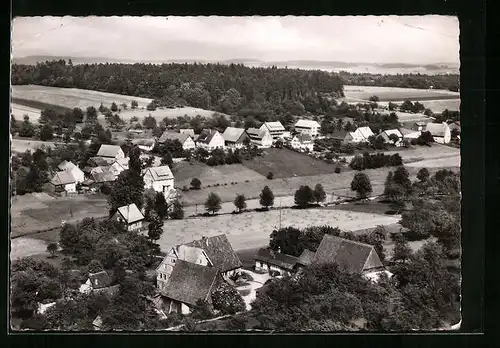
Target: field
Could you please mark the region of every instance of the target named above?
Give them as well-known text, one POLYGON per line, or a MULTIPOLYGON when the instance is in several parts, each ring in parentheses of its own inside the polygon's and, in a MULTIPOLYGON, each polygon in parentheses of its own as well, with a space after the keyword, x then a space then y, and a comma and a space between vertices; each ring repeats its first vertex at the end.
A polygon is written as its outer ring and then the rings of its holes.
MULTIPOLYGON (((428 108, 434 112, 439 113, 447 109, 451 111, 456 111, 460 110, 460 99, 441 99, 439 100, 418 100, 427 108, 428 108)), ((399 104, 404 102, 404 100, 394 100, 391 102, 399 104)), ((388 102, 378 102, 379 105, 384 106, 388 106, 388 102)))
POLYGON ((14 138, 12 141, 11 146, 11 150, 12 152, 23 153, 28 150, 32 150, 32 151, 43 146, 52 146, 56 143, 54 142, 44 141, 40 141, 28 139, 19 139, 14 138))
MULTIPOLYGON (((154 111, 149 111, 145 109, 127 110, 122 110, 119 114, 122 119, 127 122, 134 116, 138 117, 140 121, 141 120, 149 115, 152 116, 159 122, 165 118, 174 119, 181 116, 188 116, 193 118, 197 115, 207 118, 211 118, 215 111, 206 110, 197 108, 189 107, 182 107, 180 108, 159 108, 154 111)), ((104 120, 104 115, 98 116, 104 120)))
POLYGON ((16 103, 12 103, 11 106, 11 112, 14 116, 17 121, 22 121, 25 114, 26 115, 28 116, 31 122, 37 122, 40 116, 41 110, 37 108, 24 105, 16 103))

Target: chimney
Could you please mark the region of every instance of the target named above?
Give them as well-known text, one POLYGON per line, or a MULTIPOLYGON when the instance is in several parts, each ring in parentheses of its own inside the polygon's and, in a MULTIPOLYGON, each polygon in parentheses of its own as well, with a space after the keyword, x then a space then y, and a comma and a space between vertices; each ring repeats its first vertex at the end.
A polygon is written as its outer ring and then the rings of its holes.
POLYGON ((278 245, 277 253, 281 253, 281 249, 278 245))

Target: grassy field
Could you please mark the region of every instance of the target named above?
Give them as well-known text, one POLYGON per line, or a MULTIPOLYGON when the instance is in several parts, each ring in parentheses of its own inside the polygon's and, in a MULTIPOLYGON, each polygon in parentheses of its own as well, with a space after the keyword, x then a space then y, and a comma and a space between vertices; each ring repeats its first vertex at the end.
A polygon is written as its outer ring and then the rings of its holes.
POLYGON ((455 99, 461 98, 459 93, 445 90, 431 89, 421 89, 405 88, 389 87, 363 86, 347 85, 343 87, 346 99, 367 100, 374 95, 378 96, 380 101, 392 101, 411 100, 415 101, 430 100, 455 99))
MULTIPOLYGON (((148 116, 152 116, 159 122, 165 118, 174 119, 178 117, 184 116, 188 116, 192 118, 196 117, 196 114, 206 118, 211 118, 214 113, 214 111, 190 107, 182 107, 180 108, 159 108, 154 111, 149 111, 145 109, 127 110, 122 110, 119 114, 122 119, 127 122, 134 116, 138 117, 140 121, 141 120, 148 116)), ((105 116, 101 115, 98 117, 103 119, 103 121, 105 116)), ((228 118, 230 116, 224 115, 228 118)))
MULTIPOLYGON (((451 111, 456 111, 460 109, 460 99, 436 99, 424 100, 420 99, 419 101, 427 108, 431 110, 436 113, 439 113, 447 109, 451 111)), ((394 100, 391 102, 399 104, 404 102, 404 100, 394 100)), ((378 102, 379 105, 384 106, 388 106, 388 102, 378 102)))
POLYGON ((13 140, 12 138, 11 149, 12 152, 23 153, 28 150, 32 150, 32 151, 42 147, 43 146, 50 147, 48 146, 53 147, 55 143, 56 142, 42 141, 27 139, 18 139, 14 138, 13 140))
POLYGON ((41 109, 24 105, 22 104, 14 103, 14 101, 11 105, 11 112, 14 116, 17 121, 22 121, 24 116, 27 115, 32 123, 37 122, 39 118, 41 113, 41 109))

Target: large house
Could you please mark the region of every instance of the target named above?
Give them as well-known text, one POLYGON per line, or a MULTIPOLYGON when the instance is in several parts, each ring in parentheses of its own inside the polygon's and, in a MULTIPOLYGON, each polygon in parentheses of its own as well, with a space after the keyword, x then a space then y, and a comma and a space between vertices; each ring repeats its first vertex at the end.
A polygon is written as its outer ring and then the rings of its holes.
POLYGON ((241 128, 227 127, 222 135, 225 141, 225 146, 232 148, 241 148, 244 144, 246 141, 250 141, 250 139, 245 129, 241 128))
POLYGON ((290 255, 284 254, 278 251, 277 252, 270 249, 260 249, 254 257, 255 263, 255 271, 261 271, 270 272, 272 271, 279 272, 280 275, 289 276, 293 274, 297 271, 297 266, 298 258, 290 255))
POLYGON ((134 203, 128 205, 120 207, 112 217, 118 221, 124 223, 126 226, 128 231, 137 231, 141 230, 143 226, 144 216, 134 203))
POLYGON ((126 158, 120 159, 115 160, 111 165, 110 167, 110 171, 116 176, 117 176, 122 172, 128 169, 129 169, 129 159, 127 156, 126 158))
POLYGON ((313 137, 317 136, 319 135, 319 131, 321 127, 319 123, 317 122, 318 121, 301 119, 302 120, 297 121, 297 122, 294 127, 296 132, 303 134, 308 134, 313 137))
POLYGON ((393 144, 397 147, 401 147, 403 144, 403 134, 397 129, 389 129, 391 130, 386 130, 380 133, 379 136, 384 139, 384 142, 387 143, 393 144), (391 140, 391 134, 393 139, 395 135, 398 139, 395 143, 392 138, 391 140))
POLYGON ((350 134, 352 138, 352 142, 356 143, 369 142, 369 138, 370 136, 374 136, 374 134, 370 128, 366 126, 367 127, 361 127, 357 128, 354 132, 350 132, 350 134))
POLYGON ((425 128, 425 131, 430 133, 436 143, 445 144, 449 143, 451 140, 451 131, 449 125, 445 122, 441 123, 428 123, 425 128))
POLYGON ((158 140, 158 143, 163 144, 168 140, 174 141, 177 140, 181 143, 183 150, 193 150, 196 146, 196 145, 193 139, 194 133, 191 137, 190 132, 186 132, 180 133, 169 131, 165 131, 160 137, 158 140))
POLYGON ((272 147, 273 139, 269 131, 266 129, 263 130, 254 128, 250 128, 246 131, 250 139, 251 144, 253 144, 259 147, 266 148, 272 147))
POLYGON ((178 260, 182 260, 191 263, 203 266, 212 267, 218 269, 222 277, 226 278, 240 271, 242 264, 225 235, 222 234, 217 236, 199 239, 185 244, 173 246, 156 269, 157 277, 157 287, 161 290, 167 286, 169 279, 178 260))
POLYGON ((191 136, 191 138, 193 138, 194 140, 195 134, 194 129, 179 129, 179 133, 183 134, 187 134, 191 136))
POLYGON ((76 183, 80 183, 84 181, 85 180, 84 173, 80 168, 71 162, 69 161, 63 161, 58 165, 58 169, 61 171, 66 171, 70 172, 74 179, 75 179, 76 183))
POLYGON ((65 192, 68 193, 76 193, 76 181, 71 172, 69 171, 60 171, 55 173, 50 183, 54 187, 54 192, 61 193, 65 192))
POLYGON ((150 188, 157 192, 162 192, 165 197, 169 196, 171 192, 174 188, 174 177, 168 165, 163 165, 165 166, 147 168, 143 176, 144 183, 146 189, 150 188))
POLYGON ((120 146, 114 145, 102 144, 100 147, 96 157, 115 159, 121 159, 125 158, 125 155, 123 151, 120 146))
POLYGON ((296 149, 297 150, 302 150, 313 151, 314 145, 312 137, 308 134, 307 133, 303 133, 301 134, 295 135, 292 139, 291 144, 292 148, 296 149))
POLYGON ((263 130, 268 130, 274 141, 278 139, 283 137, 283 133, 285 132, 285 129, 283 125, 278 121, 274 121, 276 122, 266 122, 258 129, 263 130))
POLYGON ((335 131, 328 137, 331 139, 333 139, 337 141, 341 144, 344 145, 353 141, 353 137, 352 137, 350 132, 344 131, 335 131))
POLYGON ((225 145, 224 139, 220 133, 216 130, 204 129, 200 134, 196 140, 196 146, 204 149, 210 151, 217 149, 224 149, 225 145))

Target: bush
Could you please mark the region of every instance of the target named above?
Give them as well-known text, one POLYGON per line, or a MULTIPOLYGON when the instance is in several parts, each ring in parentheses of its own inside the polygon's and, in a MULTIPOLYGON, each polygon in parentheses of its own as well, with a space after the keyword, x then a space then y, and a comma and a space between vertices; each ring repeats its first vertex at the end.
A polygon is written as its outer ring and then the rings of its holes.
POLYGON ((341 168, 340 167, 336 167, 334 171, 335 173, 340 174, 341 172, 341 168))
POLYGON ((273 174, 272 172, 269 172, 266 177, 267 179, 272 180, 274 175, 273 174))
POLYGON ((224 282, 215 292, 212 293, 212 302, 215 310, 219 310, 224 314, 234 314, 245 309, 245 304, 241 296, 235 288, 224 282))
POLYGON ((197 178, 193 178, 190 184, 192 188, 192 189, 197 190, 199 190, 201 186, 201 181, 197 178))
POLYGON ((366 152, 362 155, 357 155, 351 160, 350 167, 355 170, 359 170, 372 169, 380 168, 386 166, 398 166, 402 165, 402 160, 401 156, 397 153, 392 155, 388 155, 381 153, 370 154, 366 152))

